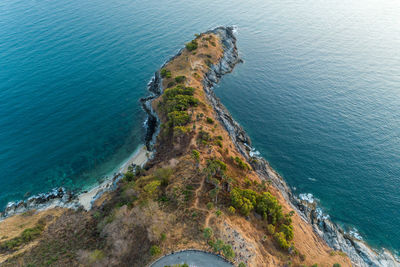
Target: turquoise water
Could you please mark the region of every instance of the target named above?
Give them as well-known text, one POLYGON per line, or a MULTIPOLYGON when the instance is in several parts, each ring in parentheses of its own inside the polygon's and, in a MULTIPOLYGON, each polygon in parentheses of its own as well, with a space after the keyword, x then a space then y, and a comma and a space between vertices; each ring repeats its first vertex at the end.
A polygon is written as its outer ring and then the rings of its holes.
POLYGON ((24 0, 3 0, 0 4, 0 206, 28 195, 47 191, 58 186, 76 189, 92 184, 111 171, 143 142, 145 113, 140 108, 138 99, 146 94, 146 85, 155 70, 196 33, 220 25, 238 25, 238 48, 245 63, 238 66, 232 74, 225 77, 215 92, 252 137, 255 146, 287 180, 298 193, 313 193, 335 221, 348 227, 356 227, 363 237, 374 246, 400 250, 400 182, 400 5, 399 1, 357 0, 351 2, 335 0, 319 1, 207 1, 99 0, 44 1, 24 0))

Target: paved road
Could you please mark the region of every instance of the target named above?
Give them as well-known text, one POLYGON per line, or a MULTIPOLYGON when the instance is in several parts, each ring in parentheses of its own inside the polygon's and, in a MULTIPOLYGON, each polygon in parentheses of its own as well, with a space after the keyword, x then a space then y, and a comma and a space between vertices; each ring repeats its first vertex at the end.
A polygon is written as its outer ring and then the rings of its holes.
POLYGON ((211 267, 209 266, 218 267, 232 267, 233 265, 227 262, 223 259, 215 255, 199 251, 187 250, 189 251, 184 251, 165 256, 156 262, 151 265, 151 267, 162 267, 170 265, 172 266, 175 264, 181 264, 185 263, 192 267, 211 267))

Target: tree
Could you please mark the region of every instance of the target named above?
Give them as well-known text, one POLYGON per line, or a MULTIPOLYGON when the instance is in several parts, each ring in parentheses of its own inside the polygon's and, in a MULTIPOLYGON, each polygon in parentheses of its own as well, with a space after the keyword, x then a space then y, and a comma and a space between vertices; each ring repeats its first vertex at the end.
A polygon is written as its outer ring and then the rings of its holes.
POLYGON ((208 240, 213 237, 213 230, 210 228, 206 228, 203 230, 203 234, 204 238, 208 240))
POLYGON ((232 245, 226 244, 225 244, 222 249, 223 253, 226 258, 231 259, 235 257, 235 254, 231 246, 232 245))
POLYGON ((161 254, 161 251, 160 247, 159 247, 155 245, 153 245, 150 249, 150 253, 153 257, 154 256, 161 254))
POLYGON ((176 76, 175 79, 176 83, 183 83, 186 79, 186 77, 182 75, 180 76, 176 76))
POLYGON ((229 213, 234 214, 235 214, 236 210, 233 206, 230 206, 228 209, 229 213))
POLYGON ((135 176, 133 172, 129 171, 127 172, 126 172, 124 176, 124 180, 129 181, 127 182, 133 181, 135 176))
POLYGON ((218 239, 214 244, 213 242, 213 246, 214 252, 220 252, 223 248, 225 244, 224 243, 221 239, 218 239))
POLYGON ((198 46, 197 42, 196 40, 192 40, 192 41, 186 44, 186 48, 190 51, 196 50, 198 46))

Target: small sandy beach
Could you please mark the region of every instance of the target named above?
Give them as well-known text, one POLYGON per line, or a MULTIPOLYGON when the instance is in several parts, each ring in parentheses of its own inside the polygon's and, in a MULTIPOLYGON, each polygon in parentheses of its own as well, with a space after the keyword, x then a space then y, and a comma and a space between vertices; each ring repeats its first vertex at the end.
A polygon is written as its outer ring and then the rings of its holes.
MULTIPOLYGON (((83 193, 78 196, 78 201, 86 210, 90 210, 92 205, 92 201, 100 194, 108 190, 112 186, 113 182, 113 176, 111 177, 87 192, 83 193)), ((133 153, 119 169, 117 173, 123 174, 123 173, 127 172, 129 166, 133 164, 137 165, 142 166, 146 163, 149 158, 151 154, 143 144, 134 154, 133 153)))

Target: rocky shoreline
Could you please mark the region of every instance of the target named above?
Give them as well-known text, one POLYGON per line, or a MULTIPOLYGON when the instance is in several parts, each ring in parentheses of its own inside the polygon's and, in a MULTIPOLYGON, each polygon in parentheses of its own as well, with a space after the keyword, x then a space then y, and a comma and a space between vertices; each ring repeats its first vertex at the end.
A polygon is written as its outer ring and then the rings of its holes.
POLYGON ((212 89, 223 75, 232 71, 235 65, 241 61, 238 55, 235 38, 232 27, 219 27, 211 31, 220 36, 224 46, 224 55, 219 64, 213 65, 203 81, 205 91, 209 100, 217 114, 218 118, 229 134, 236 147, 247 160, 262 179, 270 180, 280 191, 284 197, 301 216, 306 221, 311 224, 315 232, 325 240, 329 246, 335 250, 345 252, 349 257, 354 265, 362 267, 367 266, 400 266, 400 264, 391 253, 385 250, 379 253, 375 251, 363 242, 346 233, 336 224, 329 220, 329 216, 324 216, 318 207, 315 202, 300 198, 293 194, 291 190, 284 180, 269 164, 265 159, 256 155, 252 147, 250 138, 240 125, 233 119, 229 112, 215 95, 212 89))

